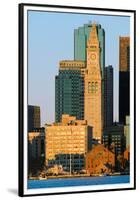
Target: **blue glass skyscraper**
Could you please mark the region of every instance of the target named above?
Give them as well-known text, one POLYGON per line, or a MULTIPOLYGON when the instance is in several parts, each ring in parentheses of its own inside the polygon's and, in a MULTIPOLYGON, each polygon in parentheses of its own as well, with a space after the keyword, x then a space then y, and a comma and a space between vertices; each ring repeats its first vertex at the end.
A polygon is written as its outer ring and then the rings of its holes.
POLYGON ((83 76, 81 70, 84 69, 85 65, 85 63, 84 62, 72 61, 61 61, 60 64, 59 74, 55 77, 55 120, 56 122, 60 122, 61 120, 62 114, 68 114, 72 116, 74 116, 78 119, 84 119, 84 81, 83 76))

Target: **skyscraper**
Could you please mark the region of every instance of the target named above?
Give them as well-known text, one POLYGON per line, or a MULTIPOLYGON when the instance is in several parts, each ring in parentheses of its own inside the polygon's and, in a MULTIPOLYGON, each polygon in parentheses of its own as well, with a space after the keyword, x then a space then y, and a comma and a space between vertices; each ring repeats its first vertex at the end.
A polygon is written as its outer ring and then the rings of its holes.
POLYGON ((103 124, 102 119, 103 121, 102 110, 102 84, 100 60, 100 47, 98 37, 96 24, 93 24, 89 37, 87 44, 87 69, 85 74, 85 78, 84 97, 84 117, 86 121, 87 119, 88 125, 89 125, 93 127, 93 137, 98 140, 101 141, 102 137, 102 128, 103 124))
POLYGON ((84 27, 80 27, 79 29, 75 30, 74 47, 75 55, 75 61, 61 61, 60 64, 59 74, 56 76, 55 83, 55 118, 56 122, 60 122, 62 114, 69 114, 76 117, 78 119, 83 119, 87 120, 90 126, 93 126, 93 137, 101 141, 102 130, 104 117, 104 76, 105 54, 105 33, 101 26, 96 24, 90 25, 84 25, 84 27), (82 37, 84 38, 82 41, 82 37))
POLYGON ((125 124, 125 118, 128 114, 129 116, 130 106, 130 71, 129 73, 130 67, 130 38, 128 37, 120 37, 119 40, 119 65, 120 63, 119 70, 119 122, 123 124, 125 124))
POLYGON ((129 71, 130 65, 130 37, 120 37, 119 40, 119 61, 120 67, 119 65, 120 71, 121 72, 125 71, 125 72, 129 71))
POLYGON ((108 127, 112 126, 113 122, 113 68, 112 66, 108 66, 104 68, 104 127, 108 127))
POLYGON ((85 68, 85 62, 81 61, 61 61, 60 64, 59 74, 56 76, 55 81, 55 120, 56 122, 60 122, 61 120, 62 114, 68 114, 74 116, 78 119, 84 119, 84 82, 83 75, 85 68))
MULTIPOLYGON (((88 23, 90 24, 84 24, 84 26, 80 27, 79 28, 74 30, 74 59, 77 60, 81 60, 85 61, 87 58, 87 42, 89 38, 90 33, 92 28, 92 23, 88 23)), ((103 28, 102 28, 100 24, 96 24, 96 29, 100 46, 101 51, 100 52, 100 62, 102 74, 102 78, 103 78, 105 62, 105 32, 103 28)))
MULTIPOLYGON (((74 59, 77 60, 81 60, 86 61, 87 59, 87 42, 90 36, 90 33, 92 29, 92 23, 87 23, 89 24, 85 24, 81 27, 78 27, 80 28, 74 30, 74 59)), ((100 24, 96 24, 96 30, 99 43, 100 52, 99 53, 99 59, 101 71, 101 103, 102 113, 104 113, 104 76, 105 58, 105 32, 103 28, 102 28, 100 24)), ((104 116, 104 115, 105 114, 101 115, 104 116)), ((102 121, 104 120, 103 118, 102 121)))
POLYGON ((41 107, 37 106, 28 105, 28 132, 32 131, 36 128, 40 128, 40 108, 41 107))

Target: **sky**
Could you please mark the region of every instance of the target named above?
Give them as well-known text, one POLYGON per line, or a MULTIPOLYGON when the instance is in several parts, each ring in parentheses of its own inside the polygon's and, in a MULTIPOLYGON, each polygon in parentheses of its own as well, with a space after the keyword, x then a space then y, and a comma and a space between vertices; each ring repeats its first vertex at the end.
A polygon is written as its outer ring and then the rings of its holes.
POLYGON ((105 66, 112 65, 114 69, 114 121, 118 121, 118 81, 119 59, 119 36, 130 36, 130 17, 113 16, 109 16, 88 14, 76 14, 49 12, 32 11, 28 11, 28 105, 36 105, 40 106, 41 110, 41 123, 42 127, 45 123, 51 123, 55 121, 55 77, 58 73, 59 65, 60 60, 74 60, 74 30, 83 25, 90 22, 95 22, 100 24, 105 31, 105 66))

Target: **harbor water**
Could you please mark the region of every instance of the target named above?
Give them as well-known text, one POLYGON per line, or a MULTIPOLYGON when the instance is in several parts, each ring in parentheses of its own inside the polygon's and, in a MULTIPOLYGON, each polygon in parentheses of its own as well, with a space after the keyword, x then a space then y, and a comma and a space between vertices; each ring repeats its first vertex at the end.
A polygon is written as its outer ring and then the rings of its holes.
POLYGON ((71 178, 60 178, 56 179, 38 180, 28 180, 28 189, 51 188, 61 187, 76 186, 84 186, 95 185, 112 184, 118 184, 129 183, 130 181, 130 176, 128 175, 121 175, 119 176, 109 176, 93 177, 89 177, 71 178))

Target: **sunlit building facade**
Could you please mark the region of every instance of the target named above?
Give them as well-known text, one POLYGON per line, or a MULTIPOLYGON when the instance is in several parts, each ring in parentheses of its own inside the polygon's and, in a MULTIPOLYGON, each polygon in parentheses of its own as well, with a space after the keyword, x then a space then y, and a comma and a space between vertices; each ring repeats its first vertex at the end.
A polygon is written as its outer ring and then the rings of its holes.
POLYGON ((84 117, 86 121, 87 119, 88 125, 89 125, 93 127, 93 138, 94 138, 100 142, 101 142, 102 136, 103 119, 102 100, 102 78, 100 62, 100 46, 97 33, 97 28, 96 24, 93 24, 89 37, 87 44, 87 69, 85 74, 84 83, 85 81, 84 92, 84 117))
POLYGON ((45 142, 46 140, 46 155, 45 160, 46 166, 54 166, 55 164, 62 165, 63 169, 66 171, 79 171, 85 167, 85 155, 92 147, 92 128, 88 126, 86 121, 84 120, 76 120, 76 117, 74 117, 67 115, 62 115, 62 122, 60 123, 55 123, 51 125, 46 125, 45 129, 46 135, 45 142))

